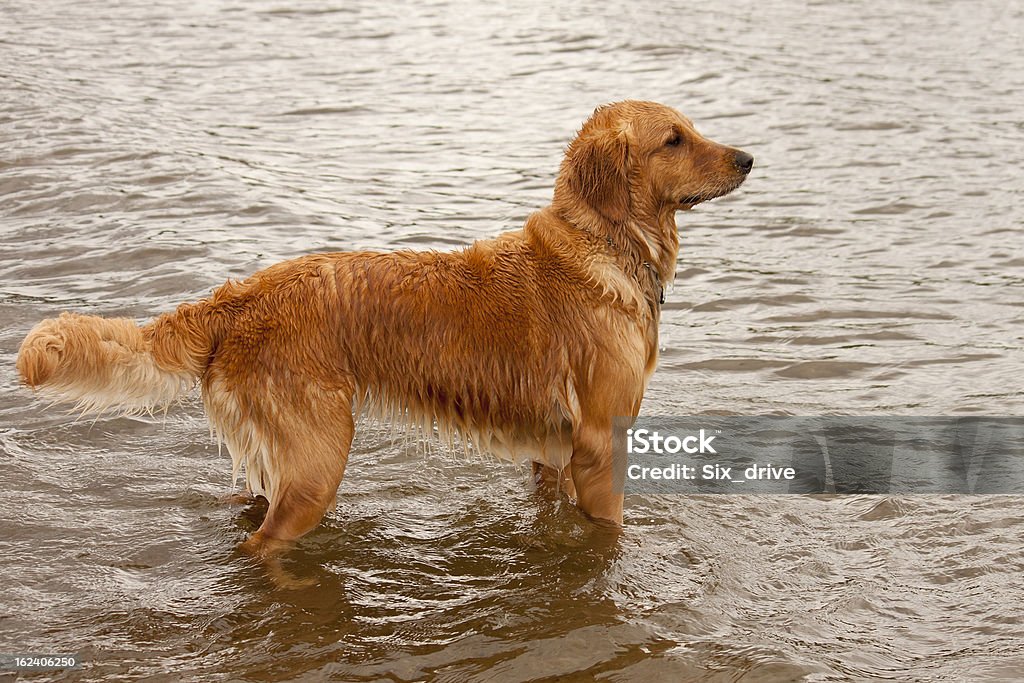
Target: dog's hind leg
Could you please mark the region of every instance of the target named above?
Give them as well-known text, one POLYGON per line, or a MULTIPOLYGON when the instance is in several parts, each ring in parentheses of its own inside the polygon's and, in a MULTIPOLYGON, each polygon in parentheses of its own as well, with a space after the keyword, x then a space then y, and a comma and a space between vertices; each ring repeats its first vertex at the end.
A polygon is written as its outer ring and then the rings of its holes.
POLYGON ((287 433, 279 434, 273 442, 273 485, 269 497, 269 508, 262 524, 242 545, 242 549, 261 558, 269 558, 289 548, 293 542, 317 526, 326 512, 334 506, 338 488, 343 478, 354 430, 354 423, 350 400, 338 403, 303 406, 302 415, 288 414, 285 419, 277 420, 278 426, 287 425, 287 433))

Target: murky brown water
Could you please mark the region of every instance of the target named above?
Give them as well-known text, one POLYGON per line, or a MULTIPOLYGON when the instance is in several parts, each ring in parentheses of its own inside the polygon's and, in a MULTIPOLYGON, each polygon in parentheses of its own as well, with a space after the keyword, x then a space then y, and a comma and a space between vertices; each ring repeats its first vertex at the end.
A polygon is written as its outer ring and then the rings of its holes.
POLYGON ((561 149, 595 104, 630 96, 679 106, 710 136, 755 153, 756 170, 740 192, 681 217, 683 251, 662 324, 662 358, 643 408, 647 414, 1021 414, 1024 403, 1024 163, 1022 9, 1004 2, 732 3, 728 9, 658 3, 410 3, 391 9, 367 2, 72 3, 44 1, 0 6, 0 468, 0 651, 78 652, 87 664, 66 679, 438 681, 608 680, 1010 680, 1024 677, 1024 500, 1011 497, 628 497, 626 532, 617 540, 597 534, 574 509, 537 498, 521 469, 442 456, 425 458, 371 430, 359 434, 337 509, 287 560, 291 572, 318 580, 317 588, 279 592, 235 549, 260 516, 216 503, 230 485, 229 460, 211 443, 197 399, 158 419, 72 420, 37 405, 16 383, 12 366, 18 342, 34 322, 64 309, 145 318, 273 262, 312 251, 372 247, 447 248, 518 226, 530 210, 548 202, 561 149))

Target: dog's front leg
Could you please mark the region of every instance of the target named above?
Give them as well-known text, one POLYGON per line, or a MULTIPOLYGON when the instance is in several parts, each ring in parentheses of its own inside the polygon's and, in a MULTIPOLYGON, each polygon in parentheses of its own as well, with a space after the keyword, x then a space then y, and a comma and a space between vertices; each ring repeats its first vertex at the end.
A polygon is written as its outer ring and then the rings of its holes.
POLYGON ((577 491, 577 504, 582 511, 592 518, 609 522, 621 526, 623 511, 623 492, 615 490, 614 462, 612 455, 612 432, 611 425, 599 425, 583 423, 574 428, 572 438, 573 449, 571 463, 572 480, 577 491))
POLYGON ((538 488, 564 492, 569 498, 575 501, 577 496, 570 467, 565 467, 560 470, 543 463, 533 461, 532 468, 534 485, 538 488))

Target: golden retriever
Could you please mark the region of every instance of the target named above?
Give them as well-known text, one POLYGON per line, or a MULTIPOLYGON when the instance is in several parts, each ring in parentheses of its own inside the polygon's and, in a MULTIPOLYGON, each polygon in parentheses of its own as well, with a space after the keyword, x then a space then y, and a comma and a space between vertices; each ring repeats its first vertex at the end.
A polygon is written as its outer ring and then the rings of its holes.
POLYGON ((567 148, 550 205, 530 215, 522 228, 453 252, 359 252, 310 255, 274 265, 240 282, 229 281, 200 302, 184 304, 141 327, 131 320, 67 314, 38 323, 21 345, 16 365, 25 384, 56 400, 75 403, 84 410, 149 410, 170 403, 198 383, 213 431, 228 447, 236 474, 244 468, 247 491, 270 502, 263 523, 242 546, 259 556, 270 556, 315 527, 333 504, 344 472, 357 416, 363 411, 414 424, 510 460, 531 461, 539 479, 558 482, 590 517, 621 525, 623 493, 613 482, 612 417, 636 415, 657 358, 659 318, 664 286, 674 278, 678 247, 676 212, 732 191, 744 181, 754 162, 748 153, 702 138, 689 120, 671 108, 653 102, 625 101, 597 108, 567 148))

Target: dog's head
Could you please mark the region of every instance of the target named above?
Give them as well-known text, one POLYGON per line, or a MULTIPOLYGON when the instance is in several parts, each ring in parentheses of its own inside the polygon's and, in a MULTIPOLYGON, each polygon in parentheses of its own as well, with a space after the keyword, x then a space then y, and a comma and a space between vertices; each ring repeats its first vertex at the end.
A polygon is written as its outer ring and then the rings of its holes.
POLYGON ((622 223, 629 219, 657 218, 667 211, 686 210, 699 203, 727 194, 742 184, 753 165, 753 157, 746 152, 716 143, 699 135, 691 121, 672 108, 652 102, 624 101, 598 108, 568 147, 555 188, 555 202, 561 204, 581 202, 612 223, 622 223))

